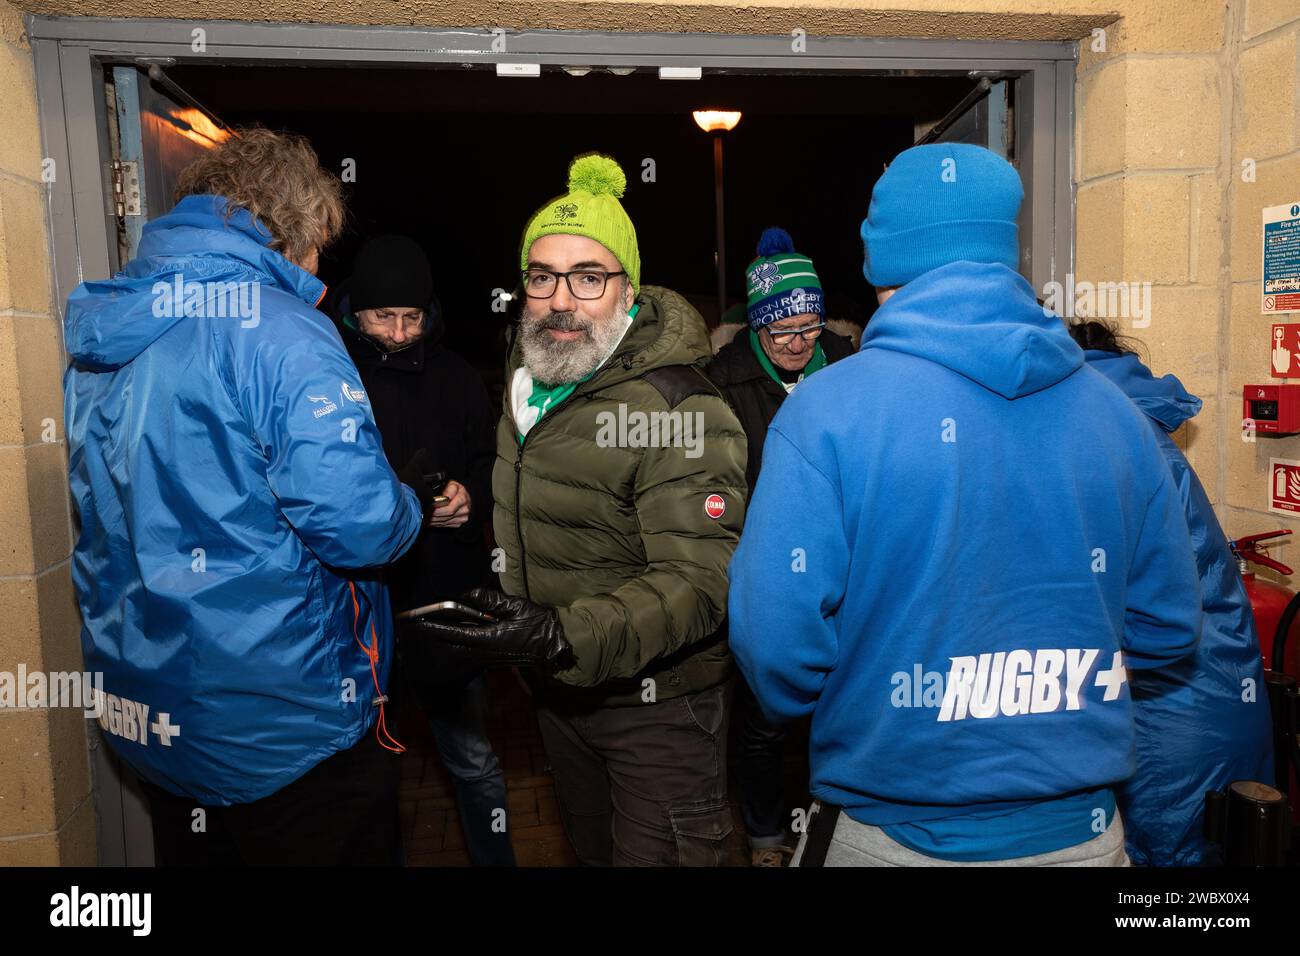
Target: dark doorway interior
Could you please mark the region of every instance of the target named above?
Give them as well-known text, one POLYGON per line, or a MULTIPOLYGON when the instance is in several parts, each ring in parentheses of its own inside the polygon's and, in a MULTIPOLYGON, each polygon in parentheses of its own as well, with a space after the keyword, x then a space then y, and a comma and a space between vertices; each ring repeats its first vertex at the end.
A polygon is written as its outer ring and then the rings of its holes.
MULTIPOLYGON (((596 149, 620 160, 630 181, 624 203, 638 231, 645 282, 669 286, 692 300, 712 325, 716 320, 712 143, 691 119, 692 109, 740 109, 744 119, 725 137, 728 301, 744 302, 744 272, 762 228, 780 224, 815 261, 826 292, 830 317, 865 323, 874 309, 874 294, 863 276, 860 229, 872 187, 889 159, 956 104, 973 84, 965 77, 834 76, 784 73, 712 74, 699 81, 662 81, 652 68, 621 76, 600 70, 576 77, 556 68, 535 79, 503 79, 486 69, 367 69, 233 65, 170 67, 167 74, 230 125, 259 124, 306 134, 326 167, 341 173, 351 160, 356 180, 346 185, 350 222, 347 232, 323 257, 320 276, 333 287, 342 281, 361 242, 382 232, 405 232, 426 247, 447 320, 446 345, 463 354, 499 389, 506 314, 492 310, 494 290, 516 285, 520 235, 529 214, 565 188, 567 166, 574 155, 596 149)), ((559 822, 554 785, 527 694, 511 673, 491 674, 489 734, 506 776, 512 844, 521 865, 552 866, 576 863, 559 822)), ((410 702, 397 708, 396 734, 409 748, 402 761, 401 815, 407 862, 418 866, 469 863, 453 790, 421 711, 410 702)), ((784 774, 787 807, 807 807, 806 728, 798 728, 787 747, 784 774)), ((728 847, 728 863, 748 863, 744 837, 738 827, 728 847)))
POLYGON ((324 256, 320 276, 332 286, 341 282, 361 241, 385 231, 406 233, 422 243, 434 264, 435 285, 448 319, 447 343, 496 380, 506 315, 492 310, 493 289, 514 287, 522 229, 530 213, 565 188, 567 166, 574 155, 596 149, 618 158, 630 180, 623 202, 637 228, 645 282, 669 286, 692 300, 712 326, 716 322, 712 145, 690 116, 693 108, 741 109, 744 119, 725 139, 728 303, 744 302, 744 270, 763 227, 781 224, 819 267, 831 316, 864 323, 874 309, 874 295, 862 275, 862 247, 858 232, 872 186, 890 157, 913 142, 915 129, 944 115, 972 85, 965 77, 899 77, 789 74, 711 74, 698 81, 665 81, 652 68, 621 76, 598 70, 579 77, 549 67, 539 79, 501 78, 489 69, 366 69, 235 66, 169 68, 168 74, 227 122, 293 130, 308 136, 327 168, 342 172, 346 160, 355 160, 356 181, 348 185, 349 231, 324 256))

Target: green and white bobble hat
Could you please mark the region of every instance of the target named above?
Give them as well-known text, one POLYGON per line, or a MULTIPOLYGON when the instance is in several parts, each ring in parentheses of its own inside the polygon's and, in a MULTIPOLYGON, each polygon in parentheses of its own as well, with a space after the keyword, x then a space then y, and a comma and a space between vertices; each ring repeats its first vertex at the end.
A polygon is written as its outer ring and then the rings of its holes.
POLYGON ((792 239, 786 231, 772 226, 764 231, 758 243, 758 257, 747 266, 747 314, 750 327, 755 330, 782 319, 805 314, 813 314, 824 317, 824 298, 820 281, 811 259, 795 252, 792 239))
POLYGON ((534 214, 525 228, 520 248, 520 268, 527 268, 529 250, 536 239, 549 234, 565 234, 585 236, 601 243, 615 256, 627 274, 633 291, 639 291, 641 265, 635 228, 620 202, 626 187, 626 177, 618 163, 610 157, 595 153, 577 156, 569 167, 568 192, 549 201, 534 214))

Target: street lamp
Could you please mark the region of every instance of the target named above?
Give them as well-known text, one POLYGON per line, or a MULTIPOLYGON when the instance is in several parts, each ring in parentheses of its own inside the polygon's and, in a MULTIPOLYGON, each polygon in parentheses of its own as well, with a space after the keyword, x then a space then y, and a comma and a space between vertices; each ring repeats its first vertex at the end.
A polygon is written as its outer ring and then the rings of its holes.
POLYGON ((726 308, 725 279, 725 247, 723 169, 723 134, 735 128, 743 115, 738 111, 700 110, 693 112, 694 121, 703 131, 713 134, 714 148, 715 213, 716 223, 716 252, 718 319, 720 325, 726 308))

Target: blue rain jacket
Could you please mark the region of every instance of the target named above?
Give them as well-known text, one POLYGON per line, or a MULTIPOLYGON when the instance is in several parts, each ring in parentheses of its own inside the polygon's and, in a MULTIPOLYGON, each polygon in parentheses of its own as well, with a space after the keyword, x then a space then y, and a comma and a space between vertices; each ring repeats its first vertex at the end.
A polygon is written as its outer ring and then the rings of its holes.
POLYGON ((270 248, 268 232, 243 209, 226 218, 224 198, 192 195, 144 229, 138 257, 111 280, 84 283, 70 295, 65 316, 66 346, 72 362, 64 382, 71 490, 81 524, 72 564, 87 668, 104 674, 99 720, 112 747, 138 774, 172 792, 215 805, 250 802, 281 789, 327 757, 354 744, 375 722, 377 687, 386 687, 392 652, 392 621, 377 569, 404 553, 420 531, 420 503, 389 468, 358 374, 330 320, 313 308, 323 295, 324 284, 270 248))
POLYGON ((1124 820, 1129 854, 1135 864, 1185 866, 1218 863, 1218 854, 1203 837, 1204 793, 1239 780, 1274 781, 1270 723, 1260 648, 1251 607, 1228 543, 1198 478, 1169 435, 1200 411, 1202 401, 1188 393, 1173 374, 1156 378, 1135 355, 1086 350, 1087 363, 1117 385, 1147 416, 1177 484, 1195 552, 1201 587, 1201 640, 1194 655, 1163 669, 1130 674, 1137 732, 1137 771, 1116 793, 1124 820))

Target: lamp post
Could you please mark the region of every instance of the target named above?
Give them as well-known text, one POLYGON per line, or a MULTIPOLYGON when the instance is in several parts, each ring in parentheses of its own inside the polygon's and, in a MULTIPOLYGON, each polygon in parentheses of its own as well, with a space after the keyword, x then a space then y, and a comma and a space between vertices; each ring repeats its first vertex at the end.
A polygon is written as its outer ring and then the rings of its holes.
POLYGON ((720 325, 726 308, 724 196, 723 177, 723 134, 735 128, 743 115, 739 111, 699 110, 693 112, 694 121, 702 130, 713 135, 716 237, 716 253, 718 320, 720 325))

